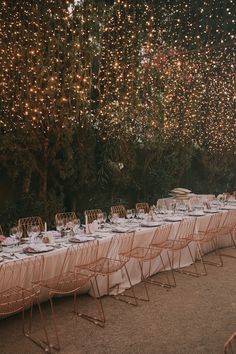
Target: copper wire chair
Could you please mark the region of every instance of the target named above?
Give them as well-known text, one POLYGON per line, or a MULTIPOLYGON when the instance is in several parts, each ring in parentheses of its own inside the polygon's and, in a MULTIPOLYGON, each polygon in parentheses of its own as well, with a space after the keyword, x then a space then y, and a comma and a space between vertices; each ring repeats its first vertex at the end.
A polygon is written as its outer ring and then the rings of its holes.
POLYGON ((126 214, 126 209, 124 205, 118 205, 116 206, 111 206, 111 211, 112 215, 114 213, 118 214, 120 218, 125 218, 126 214))
POLYGON ((145 213, 149 213, 150 209, 149 204, 147 202, 144 202, 140 203, 136 203, 135 207, 137 212, 139 209, 143 209, 145 213))
POLYGON ((88 223, 92 223, 93 221, 97 219, 97 215, 98 213, 102 213, 102 210, 100 209, 93 209, 89 210, 85 210, 84 214, 86 218, 87 215, 88 223))
POLYGON ((148 301, 149 299, 148 289, 147 288, 146 283, 149 283, 157 285, 168 288, 175 286, 175 283, 172 285, 167 274, 166 275, 167 282, 163 282, 155 280, 153 274, 152 276, 151 269, 152 261, 156 260, 159 258, 161 262, 162 268, 166 272, 166 267, 162 255, 162 249, 158 248, 158 244, 159 245, 168 240, 169 236, 172 227, 170 223, 169 225, 164 225, 156 229, 152 239, 148 247, 133 247, 129 253, 129 257, 138 260, 141 274, 141 280, 144 285, 146 295, 146 299, 142 298, 137 298, 139 299, 148 301), (148 262, 148 272, 144 272, 144 264, 148 262))
POLYGON ((208 227, 203 230, 198 230, 198 232, 194 237, 194 241, 196 242, 197 248, 197 260, 200 260, 203 266, 204 272, 200 275, 207 275, 207 269, 205 266, 205 264, 211 265, 219 267, 223 266, 223 261, 220 253, 218 249, 217 240, 222 231, 221 226, 221 222, 222 214, 220 213, 216 213, 218 214, 213 214, 210 218, 207 226, 208 227), (205 244, 210 244, 214 253, 218 260, 219 261, 208 260, 207 261, 206 256, 203 252, 201 247, 205 244))
POLYGON ((177 284, 175 279, 174 272, 177 272, 197 277, 201 276, 200 275, 195 262, 195 258, 192 252, 190 247, 190 243, 194 240, 195 230, 196 218, 186 218, 179 223, 177 231, 174 238, 169 237, 168 239, 163 242, 156 245, 156 247, 162 250, 167 250, 167 252, 169 263, 172 273, 174 281, 174 286, 177 284), (181 267, 182 252, 185 248, 190 256, 192 264, 194 268, 194 271, 190 270, 186 270, 185 267, 181 267), (178 263, 174 265, 174 256, 178 253, 178 263))
MULTIPOLYGON (((99 299, 101 296, 99 287, 98 276, 105 276, 107 279, 107 295, 114 295, 114 298, 118 300, 123 301, 129 304, 137 306, 137 300, 130 278, 126 265, 130 258, 130 252, 132 248, 134 234, 132 231, 131 233, 116 235, 112 238, 109 247, 107 256, 103 256, 99 257, 97 261, 86 266, 81 268, 89 271, 94 273, 95 287, 96 292, 99 299), (116 284, 111 286, 110 281, 110 276, 115 273, 124 270, 124 272, 128 281, 128 285, 130 290, 130 294, 127 293, 126 288, 121 288, 120 284, 116 284)), ((105 314, 103 320, 99 322, 93 322, 100 325, 105 325, 105 314)), ((79 314, 83 317, 90 320, 85 314, 79 314)))
MULTIPOLYGON (((55 336, 56 344, 54 344, 50 340, 50 348, 54 348, 56 350, 60 350, 60 345, 58 331, 57 329, 55 312, 53 302, 53 297, 57 295, 63 295, 74 294, 74 310, 78 315, 77 306, 77 292, 87 284, 89 281, 92 288, 94 283, 90 282, 91 278, 94 274, 86 269, 85 269, 86 265, 95 262, 96 262, 98 253, 98 241, 89 241, 89 242, 77 245, 73 245, 68 248, 63 260, 59 257, 55 260, 54 269, 57 271, 54 277, 48 279, 44 278, 40 285, 48 290, 54 332, 55 336)), ((93 317, 93 321, 103 321, 103 310, 100 304, 100 299, 95 298, 98 311, 100 317, 93 317)))
POLYGON ((224 354, 236 354, 236 332, 232 334, 224 344, 224 354))
POLYGON ((46 351, 50 351, 47 332, 44 322, 40 304, 38 298, 40 290, 40 282, 42 277, 44 256, 34 256, 28 258, 4 263, 0 265, 0 316, 6 316, 21 312, 22 312, 22 327, 24 335, 46 351), (32 332, 33 308, 33 303, 37 303, 40 315, 41 323, 45 338, 42 340, 34 336, 32 332), (25 309, 30 308, 29 322, 28 326, 26 325, 25 314, 25 309))
MULTIPOLYGON (((226 217, 224 221, 221 226, 219 234, 217 234, 217 246, 218 250, 220 248, 219 241, 222 237, 224 237, 228 235, 230 236, 231 244, 231 248, 236 249, 236 242, 234 236, 236 229, 236 210, 232 210, 228 212, 226 217)), ((236 258, 236 255, 233 254, 228 252, 219 250, 220 255, 224 257, 224 256, 227 257, 236 258)))
POLYGON ((64 213, 57 213, 55 216, 55 224, 57 225, 59 221, 63 222, 64 226, 65 225, 69 222, 78 221, 78 218, 75 212, 66 212, 64 213))
POLYGON ((44 224, 42 218, 38 216, 34 216, 36 217, 32 217, 22 218, 18 219, 18 224, 19 230, 22 234, 22 235, 27 237, 28 235, 28 231, 30 227, 35 226, 39 226, 41 232, 44 231, 44 224))

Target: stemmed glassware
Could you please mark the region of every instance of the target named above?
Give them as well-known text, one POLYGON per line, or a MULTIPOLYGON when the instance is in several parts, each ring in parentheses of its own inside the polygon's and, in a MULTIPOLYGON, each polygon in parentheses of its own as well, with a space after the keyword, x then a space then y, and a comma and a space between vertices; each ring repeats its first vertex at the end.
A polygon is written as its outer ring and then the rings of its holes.
POLYGON ((60 233, 61 233, 64 227, 64 221, 62 219, 58 219, 60 220, 57 220, 56 226, 56 230, 60 233))
POLYGON ((145 210, 143 208, 139 208, 137 212, 138 216, 140 219, 144 219, 145 214, 145 210))
POLYGON ((72 225, 72 229, 74 234, 78 234, 80 230, 80 226, 81 222, 80 224, 80 219, 75 219, 71 222, 73 223, 72 225))
POLYGON ((133 212, 132 214, 132 209, 127 209, 126 213, 126 217, 129 219, 131 219, 133 215, 132 216, 133 212))
POLYGON ((126 217, 129 221, 130 223, 130 219, 133 218, 133 210, 131 209, 127 209, 126 213, 126 217))
POLYGON ((31 243, 35 243, 37 239, 37 238, 41 231, 40 229, 40 225, 29 225, 29 227, 27 229, 27 233, 29 234, 30 240, 31 243))
POLYGON ((10 235, 13 241, 13 242, 18 244, 20 243, 20 239, 22 235, 22 233, 20 231, 19 227, 15 226, 13 226, 10 230, 10 235))
POLYGON ((101 227, 101 225, 104 221, 104 217, 103 212, 99 212, 98 214, 97 212, 97 220, 99 227, 100 229, 101 227))
POLYGON ((103 212, 103 224, 105 224, 107 220, 107 213, 105 212, 103 212))

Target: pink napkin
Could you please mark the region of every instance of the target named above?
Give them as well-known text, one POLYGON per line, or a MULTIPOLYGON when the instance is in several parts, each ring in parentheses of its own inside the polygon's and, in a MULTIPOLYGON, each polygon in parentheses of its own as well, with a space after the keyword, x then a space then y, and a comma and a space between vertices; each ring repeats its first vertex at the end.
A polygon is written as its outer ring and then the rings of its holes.
POLYGON ((7 238, 3 235, 0 235, 0 242, 5 240, 7 238))

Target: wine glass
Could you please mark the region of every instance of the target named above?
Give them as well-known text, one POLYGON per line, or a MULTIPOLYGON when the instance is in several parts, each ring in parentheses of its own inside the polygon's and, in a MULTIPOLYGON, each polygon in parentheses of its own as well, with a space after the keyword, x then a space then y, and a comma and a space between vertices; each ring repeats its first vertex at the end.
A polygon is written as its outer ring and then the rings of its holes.
POLYGON ((145 210, 143 208, 139 208, 138 211, 138 217, 141 219, 143 219, 145 215, 145 210))
POLYGON ((101 228, 101 224, 102 224, 104 219, 103 212, 99 212, 98 214, 97 212, 97 220, 99 227, 100 228, 101 228))
POLYGON ((119 219, 119 214, 117 213, 112 213, 112 215, 111 222, 115 224, 117 224, 119 219))
POLYGON ((80 223, 81 225, 80 220, 81 219, 74 219, 73 222, 73 233, 75 234, 79 233, 80 229, 80 223))
POLYGON ((129 221, 130 223, 130 220, 133 216, 133 210, 131 209, 127 209, 126 212, 126 217, 129 221))
POLYGON ((40 234, 41 230, 40 231, 40 226, 38 225, 29 225, 29 227, 27 229, 27 233, 28 233, 30 237, 30 241, 31 243, 35 243, 38 235, 40 234))
POLYGON ((103 212, 103 224, 105 224, 107 220, 107 213, 105 212, 103 212))
POLYGON ((20 239, 22 235, 22 233, 20 231, 19 227, 15 226, 13 226, 10 230, 10 235, 13 241, 13 242, 18 244, 20 243, 20 239))
POLYGON ((57 220, 56 225, 56 230, 60 233, 61 233, 64 227, 64 221, 62 219, 60 220, 61 219, 57 220))

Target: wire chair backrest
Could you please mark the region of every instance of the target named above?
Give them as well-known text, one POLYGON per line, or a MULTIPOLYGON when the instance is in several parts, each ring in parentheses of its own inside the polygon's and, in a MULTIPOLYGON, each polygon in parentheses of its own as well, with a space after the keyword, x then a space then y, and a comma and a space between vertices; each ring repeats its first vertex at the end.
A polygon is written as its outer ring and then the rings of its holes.
POLYGON ((179 224, 178 229, 176 233, 175 238, 176 240, 183 239, 189 239, 193 238, 195 232, 196 218, 192 217, 193 218, 187 218, 182 220, 179 224))
POLYGON ((0 235, 3 235, 3 230, 1 224, 0 227, 0 235))
POLYGON ((38 216, 36 216, 34 217, 20 218, 18 221, 18 225, 20 232, 21 232, 27 236, 27 231, 28 231, 30 227, 35 226, 39 226, 41 232, 44 231, 44 226, 42 218, 38 216))
POLYGON ((131 251, 133 244, 134 236, 134 232, 129 232, 131 233, 119 234, 115 235, 112 239, 110 244, 108 257, 110 258, 117 259, 125 263, 129 260, 129 256, 126 255, 131 251))
MULTIPOLYGON (((54 261, 52 266, 53 268, 53 272, 55 281, 54 285, 57 286, 61 281, 65 274, 69 272, 74 272, 76 266, 80 266, 88 264, 93 262, 97 260, 98 252, 98 240, 94 240, 81 244, 76 244, 69 246, 64 255, 58 254, 54 256, 54 261)), ((47 274, 45 274, 43 278, 47 279, 47 274)))
POLYGON ((170 233, 172 228, 172 224, 165 224, 167 225, 163 225, 157 228, 154 234, 150 244, 150 247, 154 247, 162 244, 169 239, 170 233))
POLYGON ((120 215, 119 216, 120 218, 124 218, 126 215, 126 209, 124 205, 117 205, 115 206, 111 206, 111 213, 115 213, 120 215))
POLYGON ((223 214, 219 213, 215 213, 217 214, 213 214, 210 219, 208 224, 206 232, 208 232, 212 231, 217 230, 219 229, 222 217, 223 214))
POLYGON ((43 256, 36 256, 30 257, 23 259, 9 262, 5 262, 0 265, 0 303, 1 301, 1 294, 6 291, 13 288, 17 287, 27 289, 32 291, 34 288, 35 292, 39 288, 39 284, 42 278, 44 260, 43 256))
POLYGON ((75 267, 78 266, 83 266, 92 263, 96 261, 98 256, 98 248, 99 244, 97 240, 93 240, 85 243, 72 245, 68 248, 67 252, 63 266, 63 273, 66 271, 74 271, 75 267))
POLYGON ((142 202, 140 203, 136 203, 136 211, 138 211, 138 209, 144 209, 145 214, 146 213, 149 213, 150 209, 149 204, 146 202, 142 202))
POLYGON ((222 226, 232 227, 232 228, 236 227, 236 209, 234 210, 230 210, 227 214, 222 226))
POLYGON ((65 225, 69 222, 78 221, 78 218, 75 212, 66 212, 64 213, 57 213, 55 216, 55 223, 57 226, 58 221, 62 221, 64 224, 65 225))
POLYGON ((92 209, 90 210, 85 210, 84 214, 86 218, 87 215, 87 217, 88 223, 92 223, 93 221, 97 219, 97 215, 98 213, 102 213, 102 210, 100 209, 92 209))

